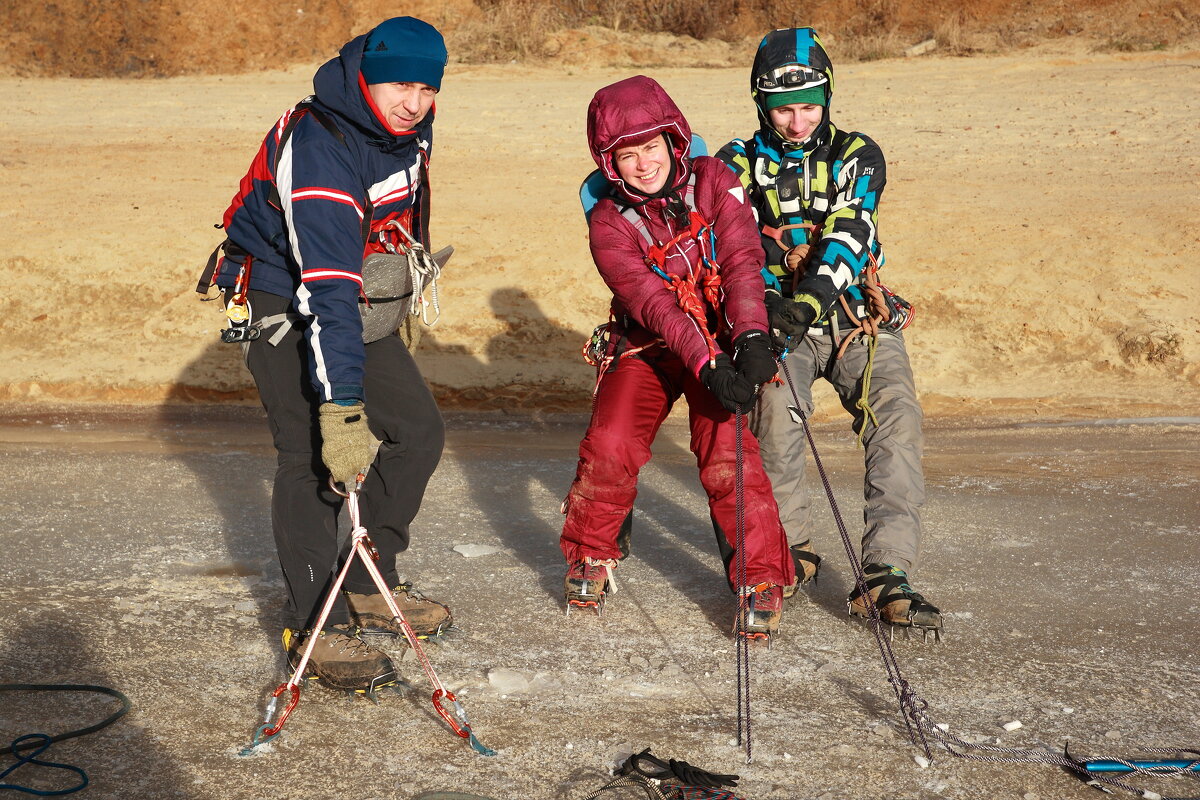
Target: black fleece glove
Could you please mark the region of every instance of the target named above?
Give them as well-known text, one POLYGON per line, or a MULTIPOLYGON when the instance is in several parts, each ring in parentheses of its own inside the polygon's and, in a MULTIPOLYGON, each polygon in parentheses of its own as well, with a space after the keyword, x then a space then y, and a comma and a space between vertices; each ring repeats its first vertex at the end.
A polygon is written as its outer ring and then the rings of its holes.
POLYGON ((765 302, 773 343, 779 351, 794 349, 817 317, 816 302, 798 302, 784 298, 777 292, 769 289, 765 295, 765 302))
POLYGON ((769 381, 776 375, 777 365, 768 335, 764 331, 751 330, 743 333, 734 340, 734 363, 740 376, 753 385, 760 385, 769 381))
POLYGON ((723 353, 717 356, 715 368, 707 363, 700 370, 699 377, 704 386, 714 395, 724 408, 732 413, 738 412, 747 413, 753 408, 756 399, 755 386, 737 373, 729 356, 723 353))

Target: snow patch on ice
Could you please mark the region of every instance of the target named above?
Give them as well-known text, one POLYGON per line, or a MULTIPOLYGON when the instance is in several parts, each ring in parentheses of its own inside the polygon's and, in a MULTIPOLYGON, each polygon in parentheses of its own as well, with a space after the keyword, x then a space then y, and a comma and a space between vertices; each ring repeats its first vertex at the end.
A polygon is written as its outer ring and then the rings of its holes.
POLYGON ((503 548, 494 545, 472 544, 458 544, 453 547, 453 550, 468 558, 480 557, 504 552, 503 548))
POLYGON ((554 685, 548 673, 544 672, 530 673, 508 668, 494 668, 487 672, 488 686, 492 692, 502 695, 507 695, 533 692, 550 688, 554 685))

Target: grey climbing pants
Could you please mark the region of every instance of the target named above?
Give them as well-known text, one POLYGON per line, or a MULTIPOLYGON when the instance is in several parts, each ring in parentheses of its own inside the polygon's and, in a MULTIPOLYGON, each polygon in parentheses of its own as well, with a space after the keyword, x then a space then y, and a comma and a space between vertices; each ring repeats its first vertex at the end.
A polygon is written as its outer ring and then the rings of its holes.
MULTIPOLYGON (((866 424, 865 451, 863 562, 885 563, 911 572, 918 564, 921 535, 920 509, 926 497, 921 461, 923 445, 922 412, 916 397, 913 375, 903 339, 899 334, 879 334, 871 375, 869 401, 879 423, 874 425, 856 405, 860 397, 863 371, 868 357, 867 336, 858 337, 839 360, 831 335, 807 335, 800 346, 787 356, 787 366, 804 414, 813 412, 811 385, 822 377, 835 388, 845 409, 853 416, 853 428, 857 432, 866 424)), ((812 496, 804 478, 808 446, 803 429, 787 410, 795 404, 787 383, 767 385, 750 417, 751 429, 759 441, 763 464, 770 479, 790 546, 812 539, 812 496)))

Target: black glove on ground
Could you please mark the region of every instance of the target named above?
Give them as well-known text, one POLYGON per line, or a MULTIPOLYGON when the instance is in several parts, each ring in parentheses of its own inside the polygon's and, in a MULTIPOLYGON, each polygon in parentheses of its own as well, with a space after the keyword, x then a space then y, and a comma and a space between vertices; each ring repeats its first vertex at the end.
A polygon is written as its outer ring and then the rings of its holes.
POLYGON ((706 364, 701 368, 699 376, 702 383, 718 400, 724 408, 732 413, 738 412, 747 413, 753 408, 756 397, 755 386, 737 373, 729 356, 723 353, 716 356, 716 367, 706 364))
POLYGON ((734 340, 734 363, 739 375, 753 385, 760 385, 769 381, 776 375, 777 365, 768 334, 759 330, 751 330, 743 333, 734 340))
POLYGON ((785 298, 775 291, 766 291, 765 302, 773 343, 778 350, 793 350, 816 319, 817 311, 814 306, 804 302, 797 302, 785 298))

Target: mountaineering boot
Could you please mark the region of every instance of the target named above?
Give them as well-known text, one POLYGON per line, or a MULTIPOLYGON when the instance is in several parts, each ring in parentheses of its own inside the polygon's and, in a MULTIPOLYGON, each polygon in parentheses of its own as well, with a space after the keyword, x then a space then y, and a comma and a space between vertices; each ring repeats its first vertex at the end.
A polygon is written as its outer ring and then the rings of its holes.
POLYGON ((620 553, 619 560, 623 560, 628 557, 630 550, 630 544, 633 520, 633 511, 630 510, 619 529, 616 543, 620 553))
POLYGON ((814 552, 810 539, 806 541, 789 547, 795 568, 796 578, 795 582, 789 586, 783 587, 782 592, 785 599, 792 597, 799 588, 817 579, 822 558, 814 552))
MULTIPOLYGON (((453 620, 449 607, 427 597, 406 581, 392 590, 392 598, 416 635, 421 638, 434 637, 447 631, 452 626, 453 620)), ((393 615, 382 593, 362 594, 346 591, 345 596, 352 619, 358 628, 360 636, 403 636, 403 628, 393 615)))
POLYGON ((567 606, 566 611, 568 616, 572 607, 587 607, 594 608, 598 614, 602 614, 607 593, 616 589, 613 571, 616 565, 614 560, 594 560, 589 557, 571 563, 564 580, 564 589, 567 606))
MULTIPOLYGON (((867 591, 879 612, 880 619, 893 626, 920 629, 924 637, 930 631, 934 631, 935 641, 940 641, 942 626, 940 610, 927 601, 908 584, 905 571, 885 564, 864 564, 864 573, 867 591)), ((869 618, 869 609, 857 586, 848 598, 848 613, 854 616, 869 618)))
POLYGON ((766 639, 769 645, 778 630, 783 609, 783 596, 782 587, 768 583, 761 583, 755 586, 743 588, 740 597, 740 607, 733 626, 735 635, 739 633, 739 622, 742 635, 749 639, 766 639), (742 623, 743 612, 745 616, 742 623))
MULTIPOLYGON (((365 643, 355 635, 355 631, 349 627, 331 626, 319 631, 306 669, 329 688, 367 693, 396 683, 398 679, 394 664, 388 656, 365 643)), ((299 664, 307 645, 311 632, 285 628, 283 634, 283 645, 292 670, 299 664)))

